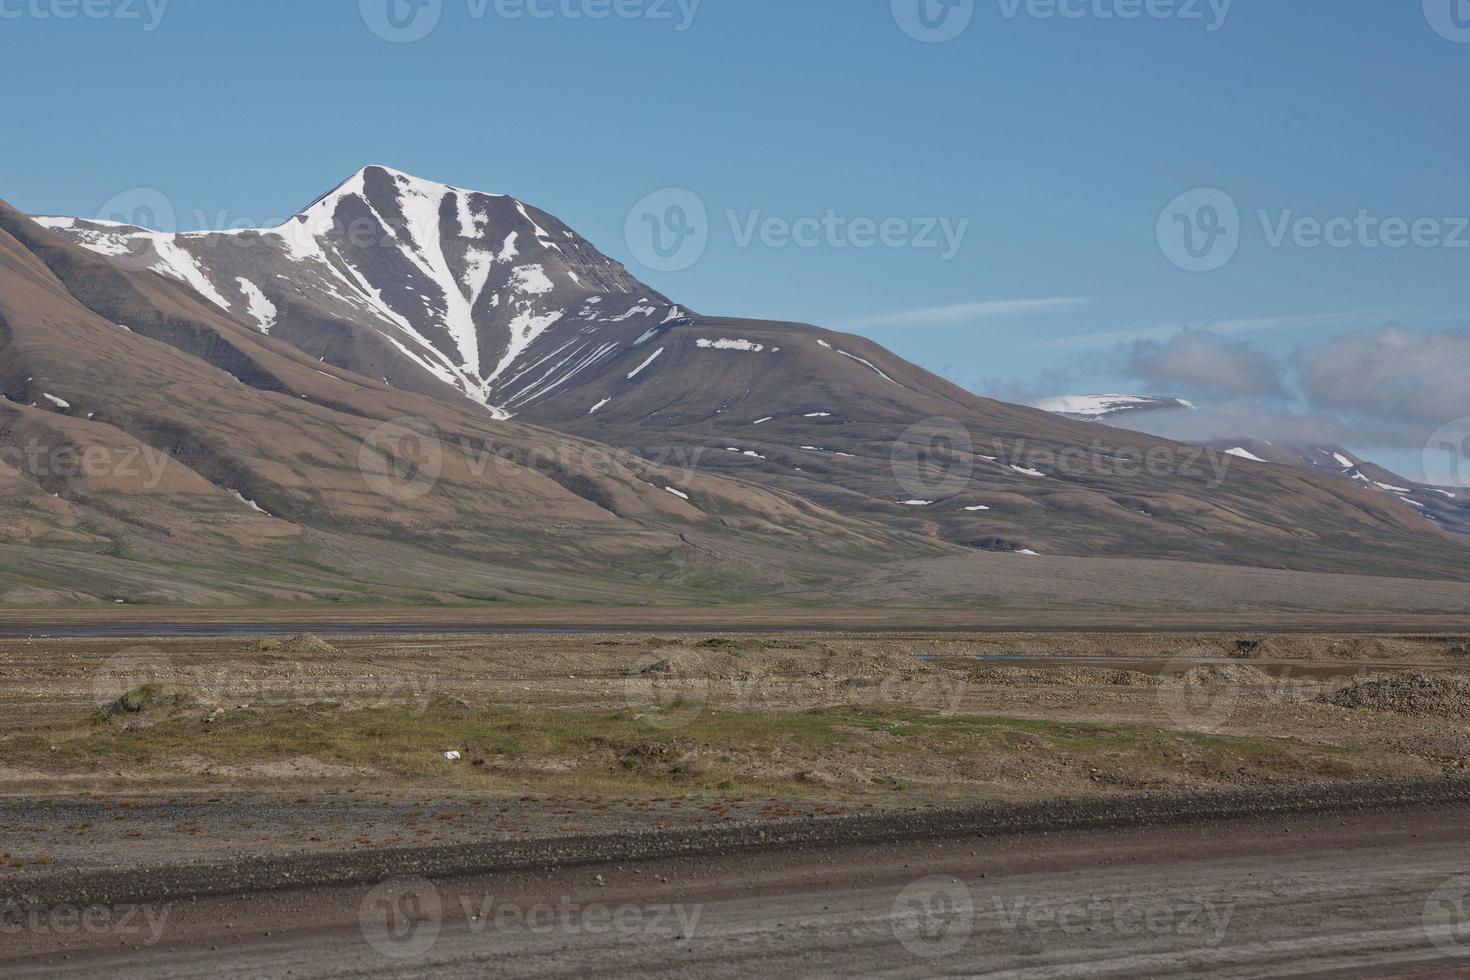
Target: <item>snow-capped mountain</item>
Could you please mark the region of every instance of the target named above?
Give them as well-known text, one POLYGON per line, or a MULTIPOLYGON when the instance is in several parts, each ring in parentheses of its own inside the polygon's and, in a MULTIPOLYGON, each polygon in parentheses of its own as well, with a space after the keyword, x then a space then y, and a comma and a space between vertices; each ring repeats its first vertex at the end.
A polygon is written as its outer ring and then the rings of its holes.
MULTIPOLYGON (((8 215, 10 232, 31 259, 61 271, 90 317, 87 336, 97 345, 141 344, 131 356, 174 359, 239 396, 240 405, 169 397, 139 382, 128 389, 137 404, 124 411, 114 389, 57 352, 54 364, 0 363, 0 394, 45 416, 120 426, 185 454, 225 496, 226 506, 254 512, 236 493, 272 514, 316 519, 310 506, 333 505, 331 520, 348 519, 363 435, 345 431, 333 445, 291 447, 291 426, 267 411, 288 394, 294 420, 349 405, 362 418, 422 417, 449 438, 472 429, 472 445, 557 432, 585 445, 611 445, 640 468, 678 461, 690 474, 684 483, 647 471, 636 493, 656 493, 657 511, 673 506, 717 516, 725 528, 784 534, 792 528, 779 507, 741 513, 698 488, 703 475, 777 492, 800 531, 807 507, 854 520, 900 550, 916 546, 1082 556, 1172 558, 1336 570, 1348 561, 1389 575, 1435 567, 1463 572, 1462 552, 1413 509, 1336 476, 1197 453, 1158 437, 1095 421, 1129 418, 1147 404, 1183 408, 1173 400, 1109 395, 1080 406, 1089 422, 987 399, 959 388, 864 338, 807 324, 693 316, 646 287, 552 216, 515 200, 437 184, 370 166, 283 224, 241 231, 158 234, 136 226, 8 215), (256 468, 263 457, 272 471, 294 454, 337 462, 286 492, 256 468), (1182 460, 1177 470, 1112 465, 1161 454, 1182 460), (517 426, 501 426, 491 415, 516 415, 517 426)), ((546 475, 585 505, 636 520, 649 503, 557 465, 546 475)), ((489 505, 431 497, 447 516, 482 528, 489 505)), ((492 501, 512 527, 518 494, 557 495, 533 481, 492 501)), ((741 561, 762 561, 725 538, 716 549, 741 561)), ((420 522, 421 508, 372 515, 420 522)), ((579 524, 575 502, 564 519, 579 524)))
POLYGON ((1413 508, 1422 516, 1456 533, 1470 533, 1470 502, 1459 491, 1436 487, 1410 480, 1337 445, 1280 445, 1258 437, 1239 437, 1211 442, 1210 447, 1240 458, 1262 463, 1310 469, 1328 473, 1351 481, 1370 491, 1399 501, 1413 508))
POLYGON ((1379 465, 1363 459, 1337 446, 1300 448, 1292 450, 1306 465, 1336 473, 1374 491, 1396 498, 1446 529, 1459 534, 1470 534, 1470 500, 1462 491, 1443 488, 1410 480, 1379 465))
POLYGON ((215 304, 267 334, 280 337, 321 360, 408 389, 440 394, 445 384, 507 418, 660 325, 679 320, 685 314, 554 217, 513 198, 438 184, 379 165, 361 170, 279 227, 168 234, 100 220, 42 217, 38 222, 88 249, 181 280, 215 304))
POLYGON ((1101 421, 1129 413, 1176 409, 1193 410, 1196 406, 1182 399, 1158 396, 1110 394, 1106 395, 1072 395, 1047 398, 1034 403, 1034 407, 1078 420, 1101 421))
MULTIPOLYGON (((1446 530, 1460 534, 1470 534, 1470 499, 1459 492, 1410 481, 1372 462, 1364 460, 1340 446, 1280 445, 1256 436, 1237 436, 1209 441, 1208 447, 1235 458, 1257 463, 1318 470, 1353 481, 1365 489, 1399 501, 1446 530)), ((1034 404, 1037 408, 1077 420, 1098 422, 1127 428, 1139 414, 1171 409, 1196 410, 1196 405, 1179 398, 1146 395, 1073 395, 1045 399, 1034 404)))

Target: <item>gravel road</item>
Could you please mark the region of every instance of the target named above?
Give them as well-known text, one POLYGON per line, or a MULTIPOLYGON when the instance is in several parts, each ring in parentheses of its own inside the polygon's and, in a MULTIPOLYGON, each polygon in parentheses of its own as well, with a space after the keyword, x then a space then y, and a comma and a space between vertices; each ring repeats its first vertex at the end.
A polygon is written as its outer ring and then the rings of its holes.
POLYGON ((1461 976, 1470 970, 1470 808, 1464 782, 1374 787, 1010 807, 698 832, 659 833, 493 850, 356 855, 357 866, 296 860, 68 880, 65 875, 0 892, 0 909, 8 909, 0 971, 11 977, 106 975, 112 978, 237 977, 570 977, 1001 976, 1025 978, 1100 976, 1461 976))

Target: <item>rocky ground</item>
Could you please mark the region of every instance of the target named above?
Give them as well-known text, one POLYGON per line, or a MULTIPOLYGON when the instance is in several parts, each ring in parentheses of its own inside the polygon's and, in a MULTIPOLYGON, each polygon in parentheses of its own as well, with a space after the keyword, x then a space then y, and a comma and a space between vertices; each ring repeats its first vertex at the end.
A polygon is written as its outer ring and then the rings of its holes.
POLYGON ((706 827, 742 822, 941 809, 957 805, 1459 773, 1470 748, 1470 645, 1460 636, 1075 634, 891 635, 324 637, 0 640, 0 833, 1 879, 77 867, 95 868, 554 838, 619 830, 706 827))

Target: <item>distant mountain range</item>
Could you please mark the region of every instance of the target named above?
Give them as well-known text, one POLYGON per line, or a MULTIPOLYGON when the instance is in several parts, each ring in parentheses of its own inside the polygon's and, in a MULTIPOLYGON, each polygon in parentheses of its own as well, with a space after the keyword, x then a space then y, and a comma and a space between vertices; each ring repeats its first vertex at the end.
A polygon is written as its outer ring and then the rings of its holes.
MULTIPOLYGON (((1394 494, 1313 466, 1267 466, 1229 454, 980 397, 921 369, 866 339, 809 325, 703 316, 643 284, 553 216, 524 203, 368 166, 277 228, 174 234, 83 218, 29 218, 0 204, 0 453, 131 454, 168 462, 159 481, 102 468, 23 466, 8 475, 0 512, 1 602, 491 601, 559 598, 586 601, 711 601, 779 595, 820 599, 881 564, 989 554, 1145 558, 1426 578, 1470 579, 1470 545, 1394 494)), ((1119 406, 1071 404, 1073 415, 1102 419, 1119 406)))
MULTIPOLYGON (((1212 448, 1246 460, 1307 468, 1329 473, 1358 483, 1367 489, 1387 495, 1419 510, 1425 517, 1452 533, 1470 536, 1470 496, 1460 491, 1412 481, 1374 463, 1361 459, 1340 446, 1280 446, 1253 435, 1210 442, 1212 448)), ((1186 400, 1164 396, 1134 395, 1079 395, 1048 398, 1035 403, 1037 407, 1073 418, 1089 420, 1126 427, 1143 413, 1164 410, 1195 410, 1195 406, 1186 400)))

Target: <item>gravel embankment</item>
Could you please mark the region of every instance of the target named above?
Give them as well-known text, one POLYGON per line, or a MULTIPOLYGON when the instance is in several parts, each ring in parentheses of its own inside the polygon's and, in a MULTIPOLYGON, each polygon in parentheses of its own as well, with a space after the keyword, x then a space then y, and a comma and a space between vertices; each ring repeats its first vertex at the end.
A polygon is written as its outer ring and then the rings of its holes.
POLYGON ((711 829, 650 831, 548 840, 242 859, 223 863, 99 870, 69 869, 0 883, 0 906, 111 905, 261 894, 309 887, 362 885, 388 877, 413 875, 436 879, 606 863, 726 855, 747 851, 812 848, 1154 826, 1325 812, 1362 813, 1404 807, 1470 803, 1470 777, 1449 777, 1431 780, 1325 784, 1227 792, 1157 793, 1020 804, 991 804, 943 810, 832 817, 780 822, 742 822, 711 829))

